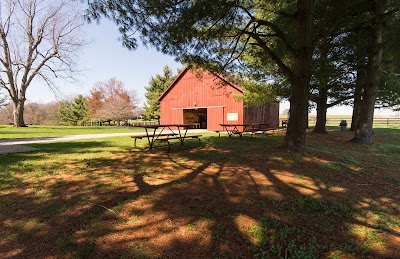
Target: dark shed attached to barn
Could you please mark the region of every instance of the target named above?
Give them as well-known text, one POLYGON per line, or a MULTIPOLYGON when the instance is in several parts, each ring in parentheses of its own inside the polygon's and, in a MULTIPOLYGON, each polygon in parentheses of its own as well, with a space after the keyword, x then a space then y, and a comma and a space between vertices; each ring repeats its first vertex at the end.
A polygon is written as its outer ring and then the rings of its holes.
POLYGON ((211 130, 222 130, 220 124, 229 123, 238 124, 265 123, 276 129, 279 125, 279 103, 270 103, 262 106, 254 107, 245 107, 242 99, 234 97, 243 94, 243 90, 235 84, 229 82, 221 77, 214 75, 209 72, 205 71, 194 70, 186 68, 178 75, 176 79, 159 98, 160 104, 160 124, 189 124, 194 123, 200 128, 211 130))

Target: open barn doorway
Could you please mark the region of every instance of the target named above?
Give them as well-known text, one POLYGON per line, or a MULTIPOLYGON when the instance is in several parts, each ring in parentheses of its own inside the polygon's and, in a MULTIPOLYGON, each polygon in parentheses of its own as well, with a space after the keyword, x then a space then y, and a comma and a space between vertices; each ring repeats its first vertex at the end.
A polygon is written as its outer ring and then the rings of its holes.
POLYGON ((196 128, 205 129, 207 129, 207 109, 205 108, 201 108, 197 109, 184 109, 183 112, 183 120, 185 124, 192 124, 196 125, 196 128))

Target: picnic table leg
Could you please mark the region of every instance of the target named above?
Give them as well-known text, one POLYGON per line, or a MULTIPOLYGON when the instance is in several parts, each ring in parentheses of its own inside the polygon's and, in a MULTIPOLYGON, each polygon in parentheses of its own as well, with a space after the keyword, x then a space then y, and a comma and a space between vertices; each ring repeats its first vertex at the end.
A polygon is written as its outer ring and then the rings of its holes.
POLYGON ((170 151, 170 144, 168 140, 167 139, 168 149, 168 154, 170 151))
MULTIPOLYGON (((235 124, 234 129, 234 131, 239 133, 240 140, 241 138, 242 140, 242 136, 243 132, 240 132, 235 124)), ((245 126, 243 129, 244 132, 245 128, 245 126)))
POLYGON ((180 128, 179 126, 178 129, 179 132, 181 145, 183 145, 184 140, 186 136, 188 129, 189 128, 186 128, 184 134, 182 138, 180 128))
POLYGON ((148 130, 149 129, 145 128, 147 137, 148 139, 149 146, 149 150, 152 150, 152 148, 154 144, 154 140, 156 132, 156 128, 155 128, 153 133, 152 136, 149 135, 148 130))
POLYGON ((233 131, 229 131, 227 126, 225 126, 225 130, 227 131, 229 137, 231 138, 233 133, 233 131))

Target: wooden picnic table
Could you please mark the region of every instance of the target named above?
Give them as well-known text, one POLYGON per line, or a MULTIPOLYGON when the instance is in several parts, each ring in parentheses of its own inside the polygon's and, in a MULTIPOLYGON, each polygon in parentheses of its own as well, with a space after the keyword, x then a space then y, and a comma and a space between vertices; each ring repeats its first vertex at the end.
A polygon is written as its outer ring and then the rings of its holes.
POLYGON ((269 123, 254 123, 253 124, 249 124, 251 125, 245 129, 246 132, 250 132, 251 133, 251 137, 255 134, 259 133, 264 134, 266 134, 264 133, 271 130, 275 130, 275 128, 271 128, 269 123))
POLYGON ((250 124, 220 124, 223 128, 228 134, 229 137, 232 137, 233 134, 237 134, 242 138, 243 132, 247 132, 251 133, 251 137, 253 134, 260 133, 264 133, 269 130, 273 130, 270 128, 268 123, 252 123, 250 124))
POLYGON ((148 139, 149 149, 150 151, 152 149, 156 141, 163 141, 167 142, 168 146, 168 151, 170 151, 170 145, 169 140, 176 139, 180 140, 181 146, 186 138, 195 138, 199 139, 200 144, 200 135, 188 136, 186 135, 189 128, 193 128, 195 126, 192 124, 158 124, 156 125, 148 125, 134 126, 136 127, 140 127, 145 129, 146 133, 145 137, 148 139))
POLYGON ((250 126, 250 124, 220 124, 220 126, 222 126, 224 130, 225 131, 227 132, 229 137, 232 137, 233 134, 238 134, 242 139, 242 135, 246 128, 250 126))

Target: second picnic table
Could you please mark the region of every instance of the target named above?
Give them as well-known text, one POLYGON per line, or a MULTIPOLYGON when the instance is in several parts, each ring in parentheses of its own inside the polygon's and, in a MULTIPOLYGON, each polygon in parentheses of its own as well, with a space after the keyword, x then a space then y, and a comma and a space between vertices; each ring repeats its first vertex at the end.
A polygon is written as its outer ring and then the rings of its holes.
POLYGON ((220 124, 223 128, 228 134, 229 137, 232 137, 233 134, 238 134, 241 139, 244 132, 248 132, 252 134, 257 134, 255 133, 260 132, 264 133, 269 130, 272 130, 272 128, 269 128, 269 124, 265 123, 253 123, 249 124, 220 124))
POLYGON ((186 135, 189 128, 193 128, 195 126, 192 124, 158 124, 154 125, 140 125, 134 127, 140 127, 145 129, 147 135, 141 136, 132 136, 135 140, 135 146, 136 144, 136 138, 146 137, 148 141, 150 151, 153 148, 155 141, 166 141, 168 144, 168 152, 170 149, 170 145, 169 140, 177 139, 181 142, 181 146, 186 138, 195 138, 199 139, 200 135, 188 136, 186 135), (156 130, 160 129, 160 131, 156 130))
POLYGON ((233 134, 238 134, 241 138, 243 133, 246 129, 246 128, 250 126, 250 124, 220 124, 223 128, 228 134, 229 137, 232 137, 233 134))

